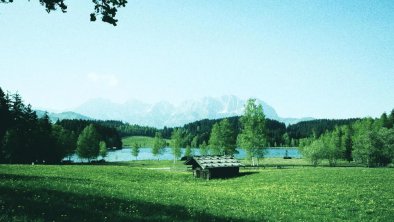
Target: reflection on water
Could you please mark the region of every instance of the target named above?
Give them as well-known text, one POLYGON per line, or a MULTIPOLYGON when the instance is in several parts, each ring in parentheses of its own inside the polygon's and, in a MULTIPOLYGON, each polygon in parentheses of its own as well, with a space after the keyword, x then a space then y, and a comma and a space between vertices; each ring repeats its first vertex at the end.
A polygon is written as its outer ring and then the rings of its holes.
MULTIPOLYGON (((131 151, 130 148, 123 148, 123 149, 111 151, 108 152, 108 156, 104 159, 109 162, 128 161, 137 159, 131 155, 131 151)), ((284 157, 287 149, 287 155, 294 158, 300 158, 301 155, 298 149, 294 147, 287 148, 267 148, 267 152, 264 157, 284 157)), ((151 152, 151 148, 141 148, 137 160, 153 160, 158 158, 154 157, 151 152)), ((173 160, 173 156, 171 152, 171 148, 165 148, 164 154, 159 156, 159 160, 173 160)), ((238 153, 234 156, 239 159, 242 159, 246 157, 246 152, 242 149, 237 149, 238 153)), ((71 158, 72 161, 77 162, 81 162, 77 155, 73 155, 71 158)), ((192 149, 194 155, 199 155, 199 149, 192 149)), ((185 150, 182 148, 182 156, 185 150)))

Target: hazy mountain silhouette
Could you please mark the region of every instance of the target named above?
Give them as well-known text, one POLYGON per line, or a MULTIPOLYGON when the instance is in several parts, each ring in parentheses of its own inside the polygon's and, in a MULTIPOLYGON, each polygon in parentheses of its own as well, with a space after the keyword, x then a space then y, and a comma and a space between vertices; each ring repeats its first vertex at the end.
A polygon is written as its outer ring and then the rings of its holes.
MULTIPOLYGON (((105 99, 96 99, 90 100, 77 108, 73 111, 95 119, 107 120, 106 119, 127 121, 132 124, 145 125, 161 128, 165 126, 170 127, 177 126, 181 126, 188 123, 203 119, 214 119, 242 115, 244 109, 244 105, 246 101, 235 96, 223 96, 218 98, 210 97, 205 97, 201 99, 184 101, 177 106, 165 101, 153 104, 146 103, 136 100, 130 100, 123 104, 115 103, 105 99)), ((274 108, 261 100, 257 100, 258 104, 262 104, 264 112, 267 118, 278 120, 287 123, 295 123, 304 120, 309 120, 314 118, 305 118, 301 119, 289 118, 283 118, 279 117, 274 108)))

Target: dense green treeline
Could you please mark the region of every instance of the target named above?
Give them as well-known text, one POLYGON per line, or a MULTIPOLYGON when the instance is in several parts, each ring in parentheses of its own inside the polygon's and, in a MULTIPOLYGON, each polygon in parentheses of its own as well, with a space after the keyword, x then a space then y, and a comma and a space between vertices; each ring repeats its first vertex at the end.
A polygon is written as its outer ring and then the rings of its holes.
POLYGON ((266 119, 265 123, 266 127, 267 141, 267 145, 271 147, 283 146, 294 146, 294 144, 292 145, 290 143, 286 143, 283 137, 285 135, 286 131, 286 125, 283 123, 275 120, 267 119, 266 119))
MULTIPOLYGON (((190 144, 193 147, 198 147, 204 143, 208 143, 214 124, 218 123, 224 119, 216 119, 212 120, 208 119, 201 120, 186 124, 181 127, 165 127, 162 129, 157 129, 157 128, 126 123, 119 121, 110 120, 106 121, 89 121, 101 125, 114 128, 115 127, 121 137, 134 136, 143 136, 154 137, 156 133, 160 133, 164 139, 170 139, 174 129, 180 129, 182 136, 182 146, 185 147, 190 144)), ((273 147, 290 146, 294 147, 299 145, 299 140, 303 138, 314 136, 318 137, 327 131, 332 131, 337 126, 347 125, 355 122, 360 119, 345 119, 335 120, 323 119, 301 122, 287 126, 283 123, 272 119, 266 119, 265 123, 267 140, 267 146, 273 147)), ((233 138, 236 138, 240 131, 241 127, 239 116, 225 118, 229 121, 232 130, 233 138)), ((66 120, 71 122, 76 120, 66 120)))
MULTIPOLYGON (((43 118, 39 118, 29 105, 24 104, 19 94, 6 94, 0 89, 0 163, 23 163, 40 162, 55 163, 75 153, 82 158, 94 159, 100 156, 105 157, 107 147, 114 148, 122 148, 121 136, 143 136, 158 137, 155 151, 159 157, 161 150, 165 146, 162 140, 171 138, 177 142, 170 147, 201 147, 202 153, 221 154, 234 154, 236 147, 250 147, 249 157, 257 157, 265 155, 254 151, 255 148, 286 146, 300 146, 304 156, 308 158, 316 165, 323 159, 327 159, 331 165, 335 165, 337 160, 342 159, 359 162, 371 166, 383 166, 391 163, 394 156, 393 146, 394 142, 394 110, 388 115, 384 113, 380 118, 374 119, 370 118, 339 120, 317 120, 302 122, 288 126, 275 120, 265 119, 263 108, 259 106, 250 100, 249 109, 245 105, 245 114, 241 117, 236 116, 223 119, 210 120, 206 119, 187 124, 182 127, 157 129, 152 127, 133 125, 119 121, 110 120, 106 121, 92 120, 63 120, 52 124, 46 114, 43 118), (248 111, 251 116, 247 118, 248 111)), ((178 150, 173 153, 178 155, 178 150)))
MULTIPOLYGON (((16 93, 14 94, 5 94, 0 87, 0 163, 58 163, 64 158, 73 154, 77 151, 78 143, 81 139, 81 132, 90 125, 94 125, 94 130, 97 131, 97 144, 101 141, 105 143, 104 147, 122 147, 121 138, 116 129, 106 126, 100 121, 66 120, 58 122, 54 124, 50 122, 49 118, 46 114, 42 118, 38 118, 36 114, 32 109, 30 105, 25 105, 20 95, 16 93)), ((82 154, 80 158, 85 158, 82 154)))
POLYGON ((359 163, 369 166, 386 166, 393 162, 394 156, 394 109, 389 116, 385 113, 378 119, 366 118, 355 121, 355 122, 340 126, 336 126, 334 130, 330 131, 327 131, 319 136, 315 135, 300 140, 300 148, 304 156, 310 160, 312 164, 317 165, 324 159, 328 160, 330 166, 335 166, 338 160, 342 159, 359 163))
POLYGON ((34 111, 32 110, 30 105, 25 106, 19 94, 6 94, 0 89, 0 116, 1 120, 0 129, 0 163, 22 163, 41 162, 54 163, 58 162, 73 151, 72 151, 75 146, 76 137, 75 133, 67 130, 59 126, 55 126, 50 123, 48 116, 39 119, 34 111))
POLYGON ((287 127, 286 132, 288 133, 289 137, 297 140, 303 138, 309 137, 313 135, 317 137, 319 137, 324 133, 327 131, 331 131, 335 129, 335 127, 340 126, 352 124, 358 120, 360 120, 356 118, 351 118, 353 119, 341 119, 337 120, 321 119, 306 121, 300 122, 296 124, 290 125, 287 127))
POLYGON ((121 136, 117 129, 111 125, 115 122, 120 122, 118 121, 109 121, 87 120, 62 120, 57 122, 56 121, 56 125, 60 125, 61 126, 65 129, 72 131, 79 135, 88 125, 93 124, 98 132, 99 136, 99 140, 101 140, 105 142, 107 146, 107 147, 114 148, 121 148, 122 146, 121 136))
MULTIPOLYGON (((183 133, 183 144, 187 144, 192 145, 197 147, 201 145, 204 142, 208 143, 212 130, 213 126, 223 120, 224 119, 219 119, 213 120, 205 119, 203 120, 202 120, 187 124, 184 125, 181 129, 183 133)), ((239 133, 240 129, 239 117, 229 117, 227 119, 232 130, 232 138, 236 138, 239 133)))
MULTIPOLYGON (((182 127, 180 127, 184 135, 184 139, 183 144, 197 144, 199 147, 205 140, 206 144, 209 141, 212 129, 215 124, 220 122, 226 119, 229 121, 229 126, 232 130, 232 137, 237 139, 237 135, 240 133, 241 127, 240 117, 238 116, 221 119, 217 119, 213 120, 205 119, 186 124, 182 127)), ((269 146, 276 146, 284 145, 282 136, 286 133, 286 125, 283 123, 275 120, 266 119, 265 123, 266 127, 267 140, 269 146)), ((172 128, 168 128, 168 131, 172 131, 172 128)))
MULTIPOLYGON (((326 119, 300 122, 286 127, 285 123, 270 119, 266 119, 265 123, 267 139, 267 146, 273 147, 290 146, 298 146, 299 142, 299 139, 310 137, 314 135, 320 136, 322 134, 327 131, 332 131, 336 126, 340 126, 352 123, 359 119, 330 120, 326 119)), ((187 124, 182 127, 178 127, 182 130, 184 138, 183 144, 197 144, 197 146, 201 145, 204 141, 209 142, 211 132, 214 124, 218 123, 224 119, 216 119, 214 120, 204 119, 187 124)), ((236 138, 240 131, 241 127, 240 118, 242 118, 238 116, 227 118, 233 133, 233 138, 236 138)), ((170 138, 173 128, 166 128, 158 131, 161 131, 164 138, 170 138), (163 133, 167 131, 171 133, 163 133)), ((148 134, 143 136, 149 136, 148 134)))
MULTIPOLYGON (((174 129, 180 129, 182 134, 182 146, 185 147, 190 144, 193 147, 198 147, 204 143, 208 143, 214 124, 218 123, 224 119, 216 119, 212 120, 208 119, 201 120, 186 124, 181 127, 165 127, 162 129, 158 129, 153 127, 143 126, 132 124, 124 123, 120 121, 95 121, 97 124, 106 126, 116 128, 121 137, 134 136, 143 136, 154 137, 158 132, 166 139, 170 139, 174 129)), ((307 121, 301 122, 287 126, 283 123, 272 119, 266 119, 265 123, 267 139, 267 146, 273 147, 290 146, 299 146, 299 139, 310 137, 314 135, 318 137, 327 131, 332 131, 337 126, 341 126, 353 123, 359 119, 354 119, 332 120, 326 119, 307 121)), ((232 129, 233 138, 236 138, 239 133, 241 128, 240 117, 237 116, 227 118, 232 129)))
MULTIPOLYGON (((126 123, 122 121, 116 120, 87 120, 87 122, 94 123, 94 124, 116 129, 117 132, 119 133, 120 137, 135 136, 143 136, 154 137, 156 133, 160 131, 163 133, 165 132, 165 137, 167 138, 171 137, 171 134, 173 129, 171 127, 168 132, 167 127, 164 127, 166 128, 160 130, 156 128, 147 126, 141 126, 139 125, 126 123)), ((72 123, 71 125, 76 125, 71 122, 76 121, 74 120, 67 120, 67 121, 72 123)))
MULTIPOLYGON (((122 123, 121 125, 116 126, 116 128, 122 137, 131 136, 145 136, 154 137, 155 135, 158 131, 159 130, 153 127, 144 126, 140 126, 135 124, 122 123)), ((168 135, 167 138, 169 137, 168 135)))

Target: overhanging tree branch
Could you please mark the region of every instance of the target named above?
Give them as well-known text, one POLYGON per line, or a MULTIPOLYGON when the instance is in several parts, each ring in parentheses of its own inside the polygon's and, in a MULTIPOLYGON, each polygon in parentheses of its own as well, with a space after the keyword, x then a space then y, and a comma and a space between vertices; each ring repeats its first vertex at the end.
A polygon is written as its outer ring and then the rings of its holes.
MULTIPOLYGON (((127 0, 92 0, 94 7, 94 11, 90 15, 90 21, 96 21, 97 17, 101 17, 102 21, 116 26, 118 21, 115 17, 117 12, 117 8, 125 7, 127 3, 127 0)), ((45 7, 46 11, 49 13, 58 9, 60 9, 63 13, 67 13, 67 5, 65 4, 65 0, 40 0, 40 4, 45 7)), ((13 3, 13 0, 0 0, 0 3, 13 3)))

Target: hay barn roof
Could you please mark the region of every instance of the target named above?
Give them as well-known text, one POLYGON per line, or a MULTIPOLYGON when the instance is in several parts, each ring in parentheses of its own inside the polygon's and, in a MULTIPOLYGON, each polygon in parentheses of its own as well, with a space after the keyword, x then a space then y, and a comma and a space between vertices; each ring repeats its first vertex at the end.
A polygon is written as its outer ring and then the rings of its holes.
POLYGON ((239 167, 243 165, 236 159, 232 156, 228 156, 224 155, 225 156, 221 156, 217 155, 219 156, 197 156, 189 157, 185 162, 186 165, 192 165, 196 164, 200 165, 202 169, 218 168, 233 167, 239 167))

